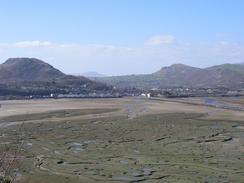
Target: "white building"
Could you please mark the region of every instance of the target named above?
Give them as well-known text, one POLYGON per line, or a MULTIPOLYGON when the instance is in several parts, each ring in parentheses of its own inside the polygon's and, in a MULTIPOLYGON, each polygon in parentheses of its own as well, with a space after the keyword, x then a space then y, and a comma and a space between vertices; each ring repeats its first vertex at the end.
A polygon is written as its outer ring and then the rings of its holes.
POLYGON ((146 94, 142 93, 141 96, 146 97, 146 94))

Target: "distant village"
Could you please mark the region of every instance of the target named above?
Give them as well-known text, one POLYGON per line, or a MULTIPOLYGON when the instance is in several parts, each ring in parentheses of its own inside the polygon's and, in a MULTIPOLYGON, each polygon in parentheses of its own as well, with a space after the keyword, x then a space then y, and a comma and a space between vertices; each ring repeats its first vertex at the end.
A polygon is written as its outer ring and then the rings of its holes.
POLYGON ((1 100, 12 99, 46 99, 51 98, 55 99, 64 98, 113 98, 128 97, 139 96, 145 98, 159 97, 166 98, 173 98, 196 97, 223 97, 240 96, 244 96, 244 89, 235 90, 222 87, 216 88, 190 88, 184 87, 166 88, 160 89, 154 88, 147 90, 141 90, 134 88, 120 89, 116 89, 115 86, 112 90, 102 91, 95 91, 65 92, 67 93, 59 92, 54 92, 50 91, 50 92, 46 91, 45 93, 38 93, 34 92, 27 95, 25 94, 21 94, 17 93, 8 95, 8 94, 1 95, 0 98, 1 100))
POLYGON ((153 97, 165 97, 169 98, 186 97, 222 97, 227 96, 225 97, 232 96, 243 96, 244 94, 244 89, 229 89, 224 87, 212 88, 197 88, 179 87, 175 87, 175 88, 153 89, 149 90, 148 93, 153 97))

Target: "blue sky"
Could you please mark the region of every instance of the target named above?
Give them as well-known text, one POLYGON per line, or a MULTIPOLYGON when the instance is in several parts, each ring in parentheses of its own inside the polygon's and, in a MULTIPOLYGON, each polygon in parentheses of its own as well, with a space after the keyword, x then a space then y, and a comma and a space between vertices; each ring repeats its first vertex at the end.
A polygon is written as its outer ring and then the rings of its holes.
POLYGON ((238 0, 34 0, 0 0, 0 63, 10 57, 36 57, 44 60, 67 73, 80 73, 88 71, 95 71, 110 75, 140 73, 150 73, 164 66, 179 62, 200 67, 206 67, 214 64, 244 62, 244 0, 238 0))

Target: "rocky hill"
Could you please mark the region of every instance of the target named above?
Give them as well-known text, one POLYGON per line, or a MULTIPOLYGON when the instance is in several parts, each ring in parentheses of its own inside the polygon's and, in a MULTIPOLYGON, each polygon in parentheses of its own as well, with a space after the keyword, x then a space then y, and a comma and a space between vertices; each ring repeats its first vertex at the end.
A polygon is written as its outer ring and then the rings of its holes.
POLYGON ((107 84, 122 88, 125 87, 134 87, 142 89, 160 88, 173 87, 189 87, 194 88, 203 87, 208 88, 206 87, 213 88, 217 87, 240 88, 244 88, 244 65, 240 64, 225 64, 211 67, 202 69, 189 66, 181 64, 175 64, 168 67, 164 67, 155 73, 143 75, 135 75, 119 76, 109 77, 95 78, 95 80, 107 83, 107 84))
POLYGON ((2 83, 12 81, 44 81, 51 80, 64 77, 66 75, 65 74, 46 63, 38 59, 32 58, 9 58, 7 61, 0 65, 0 82, 2 83))
POLYGON ((46 96, 63 94, 68 95, 81 95, 88 98, 91 94, 95 97, 99 94, 113 94, 112 86, 111 88, 105 84, 95 81, 93 81, 85 77, 81 76, 77 76, 67 75, 63 73, 57 69, 41 60, 33 58, 11 58, 7 60, 7 61, 0 65, 0 96, 46 96))

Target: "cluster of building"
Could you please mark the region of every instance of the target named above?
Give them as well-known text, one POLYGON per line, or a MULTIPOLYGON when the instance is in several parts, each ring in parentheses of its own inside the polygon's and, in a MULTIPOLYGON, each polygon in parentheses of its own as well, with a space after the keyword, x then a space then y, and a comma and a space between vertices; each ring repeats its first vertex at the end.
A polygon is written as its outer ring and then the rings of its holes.
POLYGON ((221 96, 243 96, 244 94, 244 89, 231 89, 222 87, 216 88, 198 88, 177 87, 173 88, 169 88, 157 89, 154 88, 147 91, 142 92, 141 95, 142 96, 150 98, 151 97, 167 97, 171 98, 182 97, 201 97, 212 96, 216 97, 221 96))

